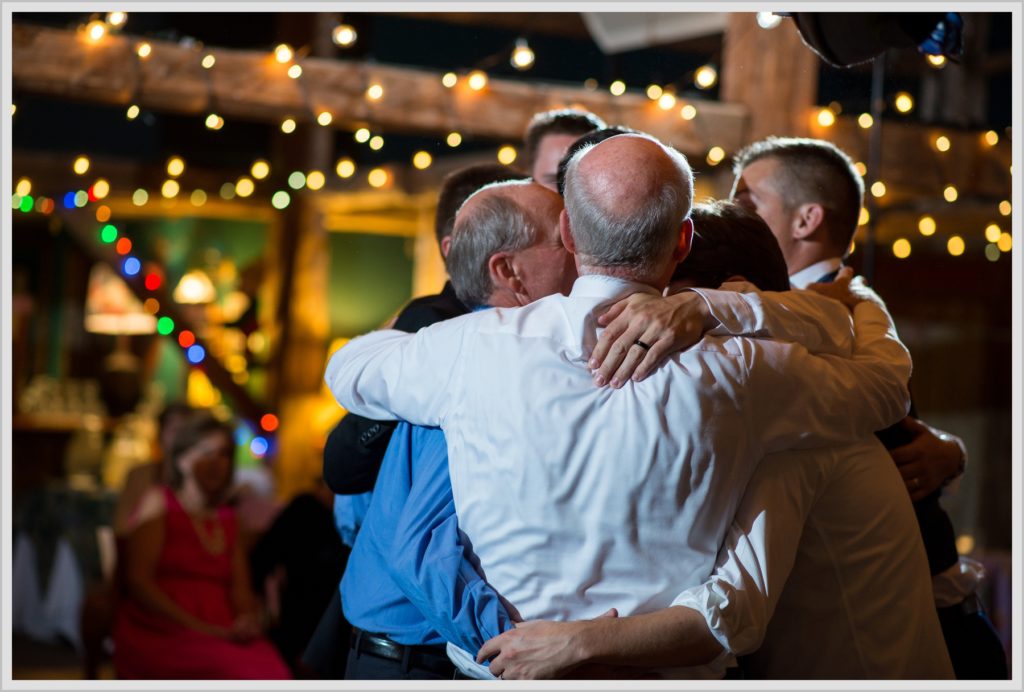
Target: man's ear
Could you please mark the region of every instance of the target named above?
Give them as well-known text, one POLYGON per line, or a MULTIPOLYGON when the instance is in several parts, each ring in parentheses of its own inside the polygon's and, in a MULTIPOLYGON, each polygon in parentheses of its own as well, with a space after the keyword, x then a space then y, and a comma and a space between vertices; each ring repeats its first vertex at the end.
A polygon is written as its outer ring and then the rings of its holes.
POLYGON ((564 207, 559 216, 559 231, 562 243, 569 253, 576 255, 575 243, 572 235, 568 215, 564 207))
POLYGON ((693 232, 694 226, 691 218, 687 218, 680 227, 680 232, 679 241, 674 253, 673 258, 676 264, 683 261, 688 255, 692 246, 693 238, 693 232))
POLYGON ((793 225, 793 238, 799 240, 804 240, 811 236, 814 232, 820 228, 824 220, 825 211, 821 204, 817 203, 807 203, 801 205, 797 210, 793 225))
POLYGON ((517 275, 512 262, 512 254, 499 251, 490 257, 487 264, 491 280, 496 290, 506 289, 516 293, 521 293, 523 286, 521 281, 517 275))
POLYGON ((447 258, 450 250, 451 244, 451 236, 449 235, 442 238, 440 242, 440 250, 443 257, 447 258))

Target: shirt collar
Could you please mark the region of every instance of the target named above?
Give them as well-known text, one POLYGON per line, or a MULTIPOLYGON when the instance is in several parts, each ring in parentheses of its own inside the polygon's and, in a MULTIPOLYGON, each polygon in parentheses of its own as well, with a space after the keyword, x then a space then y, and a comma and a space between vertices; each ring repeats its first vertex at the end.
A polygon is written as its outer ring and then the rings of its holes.
POLYGON ((613 301, 632 294, 641 292, 659 296, 661 292, 649 285, 611 276, 596 274, 580 275, 574 283, 570 296, 576 298, 598 298, 604 300, 613 301))
POLYGON ((798 289, 806 288, 806 286, 817 281, 824 276, 839 269, 842 264, 841 258, 837 257, 831 257, 813 264, 793 274, 789 277, 791 286, 798 289))

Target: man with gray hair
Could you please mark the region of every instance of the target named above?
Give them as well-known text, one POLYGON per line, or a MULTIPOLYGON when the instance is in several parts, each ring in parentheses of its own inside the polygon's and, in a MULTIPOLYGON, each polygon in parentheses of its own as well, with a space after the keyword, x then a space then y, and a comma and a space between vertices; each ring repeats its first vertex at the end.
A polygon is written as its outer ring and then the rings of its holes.
MULTIPOLYGON (((814 350, 831 349, 831 356, 814 356, 803 347, 775 341, 726 336, 733 331, 776 333, 775 313, 757 296, 742 296, 724 311, 710 299, 707 306, 721 336, 709 336, 640 383, 629 382, 619 390, 596 387, 586 363, 597 338, 596 316, 610 303, 634 292, 659 293, 688 249, 692 228, 688 218, 693 180, 686 158, 649 137, 622 134, 576 154, 567 171, 566 201, 559 226, 563 244, 573 253, 580 274, 569 296, 553 295, 520 308, 483 311, 430 327, 413 336, 384 330, 354 340, 330 359, 325 380, 340 404, 363 415, 400 417, 419 425, 441 426, 447 436, 454 507, 486 579, 514 607, 513 618, 562 620, 595 617, 613 608, 626 615, 687 610, 669 607, 680 592, 706 579, 755 461, 773 450, 849 442, 904 415, 910 362, 885 312, 870 304, 857 311, 851 357, 840 357, 845 348, 823 341, 808 345, 814 350)), ((839 303, 821 299, 808 338, 849 331, 849 315, 839 303)), ((720 677, 724 659, 702 669, 658 668, 665 677, 720 677)))

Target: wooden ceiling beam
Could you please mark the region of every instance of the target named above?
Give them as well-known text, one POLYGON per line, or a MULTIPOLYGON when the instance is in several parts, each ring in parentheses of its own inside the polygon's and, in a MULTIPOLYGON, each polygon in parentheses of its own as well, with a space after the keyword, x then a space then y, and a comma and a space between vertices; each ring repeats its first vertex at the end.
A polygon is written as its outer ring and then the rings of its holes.
POLYGON ((441 135, 450 131, 517 142, 534 112, 573 105, 591 110, 613 124, 624 123, 669 142, 688 155, 703 156, 712 145, 732 152, 741 145, 749 110, 743 105, 706 101, 695 102, 697 117, 688 121, 680 118, 681 103, 666 111, 640 93, 628 93, 614 98, 610 93, 549 84, 492 79, 482 91, 475 92, 462 80, 452 89, 445 88, 434 71, 321 58, 301 58, 302 76, 293 81, 268 52, 212 48, 198 49, 172 42, 147 39, 153 50, 145 60, 135 54, 141 38, 110 34, 96 43, 73 31, 17 24, 13 28, 13 78, 15 89, 80 100, 125 106, 134 103, 153 110, 198 115, 214 112, 224 117, 279 122, 288 116, 300 121, 313 121, 321 110, 332 114, 331 127, 348 131, 367 124, 379 130, 441 135), (384 97, 377 101, 368 100, 364 92, 375 82, 384 88, 384 97), (208 52, 216 57, 215 67, 205 71, 200 62, 208 52))

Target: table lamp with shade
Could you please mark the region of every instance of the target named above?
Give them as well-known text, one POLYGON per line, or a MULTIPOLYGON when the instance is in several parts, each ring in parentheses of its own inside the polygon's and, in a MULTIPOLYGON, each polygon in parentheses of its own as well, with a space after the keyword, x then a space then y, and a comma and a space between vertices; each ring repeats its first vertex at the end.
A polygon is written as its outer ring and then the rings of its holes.
POLYGON ((142 374, 139 358, 130 351, 128 337, 132 335, 151 334, 156 332, 157 322, 155 316, 146 312, 142 304, 125 282, 110 266, 104 263, 96 263, 90 271, 85 306, 84 326, 87 332, 117 336, 115 351, 105 358, 100 377, 101 395, 107 406, 109 415, 116 417, 133 410, 138 402, 142 391, 142 374))

